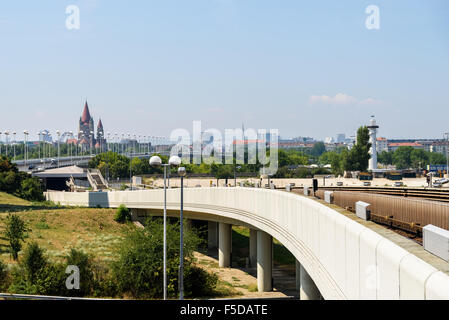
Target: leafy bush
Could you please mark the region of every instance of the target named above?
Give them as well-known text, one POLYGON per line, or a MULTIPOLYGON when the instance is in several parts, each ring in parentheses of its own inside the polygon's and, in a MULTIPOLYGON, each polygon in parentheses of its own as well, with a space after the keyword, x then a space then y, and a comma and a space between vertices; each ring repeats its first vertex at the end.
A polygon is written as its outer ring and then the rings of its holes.
POLYGON ((7 267, 0 259, 0 292, 1 292, 5 291, 8 286, 8 274, 7 267))
POLYGON ((40 248, 37 243, 30 243, 26 249, 23 257, 17 266, 12 271, 12 283, 9 288, 9 292, 19 293, 41 295, 59 295, 65 292, 65 280, 66 278, 64 265, 58 264, 52 264, 45 255, 44 249, 40 248))
POLYGON ((43 192, 41 183, 39 179, 28 174, 24 172, 19 172, 16 164, 12 163, 9 158, 0 155, 0 190, 8 193, 17 195, 28 200, 35 201, 44 201, 43 192))
POLYGON ((189 267, 185 270, 184 281, 185 297, 203 297, 210 296, 214 295, 215 291, 218 281, 218 276, 215 274, 211 274, 201 268, 189 265, 189 267))
MULTIPOLYGON (((163 294, 163 263, 162 259, 163 253, 163 224, 161 218, 147 221, 145 228, 136 230, 126 237, 119 251, 119 259, 113 263, 112 270, 120 292, 128 294, 135 298, 161 298, 163 294)), ((215 277, 192 266, 193 252, 202 242, 194 229, 184 231, 184 232, 184 264, 186 296, 191 295, 198 295, 202 296, 210 294, 217 282, 215 277)), ((173 224, 167 223, 167 292, 169 297, 176 297, 178 293, 179 249, 179 223, 173 224)))
POLYGON ((122 183, 120 187, 120 190, 123 191, 127 190, 129 187, 129 186, 123 183, 122 183))
POLYGON ((114 219, 116 221, 120 223, 123 223, 127 221, 131 221, 131 214, 129 209, 123 204, 121 204, 117 209, 114 219))
POLYGON ((91 257, 87 254, 79 250, 72 249, 66 257, 66 265, 73 265, 79 267, 80 277, 80 286, 79 290, 69 290, 67 295, 72 296, 84 296, 91 295, 93 291, 95 284, 95 279, 93 269, 93 265, 91 257))
POLYGON ((20 196, 25 199, 31 201, 44 201, 45 199, 43 195, 43 191, 41 182, 38 178, 34 177, 30 177, 32 178, 27 178, 22 181, 21 183, 20 196))

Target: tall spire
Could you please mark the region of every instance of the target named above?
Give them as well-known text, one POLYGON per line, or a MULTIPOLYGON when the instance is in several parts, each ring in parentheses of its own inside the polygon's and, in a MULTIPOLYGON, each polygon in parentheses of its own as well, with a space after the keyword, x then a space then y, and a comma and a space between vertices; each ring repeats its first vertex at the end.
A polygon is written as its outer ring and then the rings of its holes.
POLYGON ((87 100, 86 100, 84 108, 81 119, 82 122, 88 122, 91 118, 88 106, 87 100))
POLYGON ((103 130, 103 127, 101 119, 99 119, 99 121, 97 125, 97 129, 99 129, 103 130))

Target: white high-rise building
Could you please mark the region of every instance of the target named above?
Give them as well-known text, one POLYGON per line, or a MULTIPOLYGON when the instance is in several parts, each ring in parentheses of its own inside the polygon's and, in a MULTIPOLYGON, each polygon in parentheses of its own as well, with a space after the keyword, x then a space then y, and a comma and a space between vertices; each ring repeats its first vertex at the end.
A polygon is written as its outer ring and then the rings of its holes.
POLYGON ((372 116, 370 120, 370 124, 367 127, 369 130, 370 139, 371 147, 370 151, 371 157, 369 160, 369 165, 368 169, 371 170, 377 169, 377 144, 376 146, 377 139, 376 134, 377 136, 377 130, 379 127, 376 123, 374 116, 372 116))
POLYGON ((337 134, 336 141, 338 143, 344 143, 346 138, 345 134, 337 134))

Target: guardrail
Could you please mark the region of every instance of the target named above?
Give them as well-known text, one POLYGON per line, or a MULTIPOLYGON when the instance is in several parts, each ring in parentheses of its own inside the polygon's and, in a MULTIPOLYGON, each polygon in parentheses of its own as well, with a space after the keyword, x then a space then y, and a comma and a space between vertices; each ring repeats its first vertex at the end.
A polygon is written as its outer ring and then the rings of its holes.
POLYGON ((2 299, 9 300, 7 299, 12 299, 17 300, 17 299, 38 300, 66 300, 64 301, 71 300, 118 300, 116 299, 109 299, 91 298, 73 297, 55 296, 33 295, 22 294, 0 293, 0 300, 2 299))

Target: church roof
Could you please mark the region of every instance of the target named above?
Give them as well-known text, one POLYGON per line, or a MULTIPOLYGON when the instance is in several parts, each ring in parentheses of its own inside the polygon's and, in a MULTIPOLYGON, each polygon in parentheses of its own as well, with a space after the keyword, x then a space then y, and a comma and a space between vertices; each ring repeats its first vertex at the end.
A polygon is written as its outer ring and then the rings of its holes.
POLYGON ((103 127, 101 119, 100 118, 97 126, 98 129, 103 129, 103 127))
POLYGON ((91 118, 87 102, 86 100, 85 104, 81 119, 82 122, 86 122, 90 121, 91 118))

